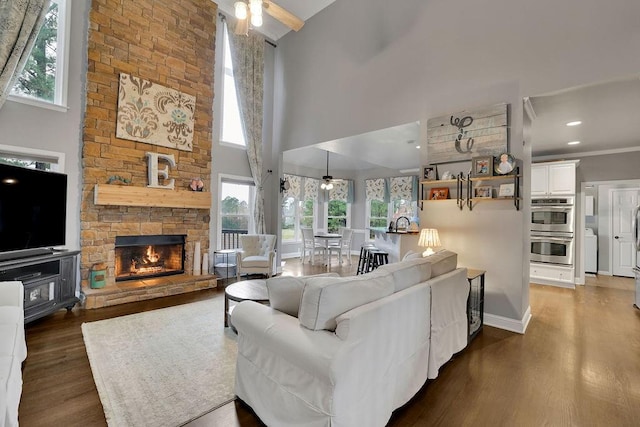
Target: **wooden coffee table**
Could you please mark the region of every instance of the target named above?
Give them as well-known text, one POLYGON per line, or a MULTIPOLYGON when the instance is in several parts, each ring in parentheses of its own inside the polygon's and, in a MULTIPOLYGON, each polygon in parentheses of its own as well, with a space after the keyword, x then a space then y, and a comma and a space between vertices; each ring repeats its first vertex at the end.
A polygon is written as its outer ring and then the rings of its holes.
POLYGON ((225 327, 229 326, 229 317, 233 308, 229 306, 229 301, 239 302, 244 301, 255 301, 263 304, 268 303, 268 295, 265 280, 246 280, 231 284, 225 288, 225 300, 224 325, 225 327))

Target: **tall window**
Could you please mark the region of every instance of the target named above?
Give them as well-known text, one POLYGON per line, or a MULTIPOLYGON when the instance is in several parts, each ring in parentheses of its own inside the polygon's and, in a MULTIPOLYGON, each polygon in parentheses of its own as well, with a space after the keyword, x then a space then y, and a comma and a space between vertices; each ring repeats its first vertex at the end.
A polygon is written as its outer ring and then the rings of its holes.
MULTIPOLYGON (((368 225, 370 229, 379 228, 386 229, 389 222, 389 204, 381 200, 370 200, 368 204, 368 225)), ((370 239, 373 239, 374 237, 373 231, 369 231, 370 239)))
POLYGON ((340 200, 330 200, 327 205, 327 233, 337 233, 342 228, 349 227, 349 218, 350 206, 346 201, 340 200))
POLYGON ((223 62, 224 71, 222 95, 222 100, 221 141, 227 143, 232 144, 236 146, 245 147, 246 143, 244 135, 233 73, 233 67, 227 27, 226 21, 224 21, 223 42, 224 55, 223 62))
POLYGON ((253 226, 251 216, 254 185, 246 183, 223 181, 221 185, 220 215, 221 219, 221 226, 223 233, 228 232, 236 232, 242 234, 251 233, 253 226))
POLYGON ((348 180, 343 180, 334 183, 333 189, 328 191, 328 198, 325 204, 326 214, 326 228, 328 233, 337 233, 343 227, 350 228, 350 222, 351 201, 353 197, 352 192, 352 182, 348 180))
POLYGON ((41 101, 51 104, 62 106, 66 105, 66 48, 68 44, 67 14, 66 12, 67 0, 52 0, 41 29, 24 68, 11 92, 12 100, 32 100, 41 101))

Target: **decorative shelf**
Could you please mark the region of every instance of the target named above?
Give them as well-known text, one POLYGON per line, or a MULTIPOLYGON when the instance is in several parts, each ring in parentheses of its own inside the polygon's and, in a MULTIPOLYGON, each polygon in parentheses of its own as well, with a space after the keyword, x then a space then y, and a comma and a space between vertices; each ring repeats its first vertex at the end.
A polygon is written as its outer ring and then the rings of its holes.
POLYGON ((94 186, 94 205, 151 207, 187 208, 202 209, 211 209, 211 193, 207 192, 184 191, 153 188, 103 184, 99 184, 94 186))

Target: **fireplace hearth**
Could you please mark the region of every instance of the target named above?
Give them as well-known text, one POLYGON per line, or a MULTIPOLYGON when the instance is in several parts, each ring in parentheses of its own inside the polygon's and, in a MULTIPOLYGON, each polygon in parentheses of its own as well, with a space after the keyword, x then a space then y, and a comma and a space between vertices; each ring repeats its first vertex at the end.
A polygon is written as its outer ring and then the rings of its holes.
POLYGON ((115 242, 115 277, 116 282, 120 281, 131 280, 180 274, 184 273, 185 249, 186 235, 149 235, 147 236, 117 236, 115 242))

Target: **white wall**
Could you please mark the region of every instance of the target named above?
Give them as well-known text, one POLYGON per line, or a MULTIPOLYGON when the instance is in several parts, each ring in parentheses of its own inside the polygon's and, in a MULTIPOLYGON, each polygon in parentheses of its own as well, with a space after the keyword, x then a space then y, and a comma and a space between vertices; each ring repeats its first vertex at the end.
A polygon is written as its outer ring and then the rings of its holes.
MULTIPOLYGON (((523 160, 524 188, 528 188, 530 155, 529 147, 523 147, 522 97, 592 82, 608 80, 640 71, 640 56, 627 54, 637 49, 640 33, 636 20, 640 13, 640 2, 613 0, 608 2, 569 0, 559 3, 554 1, 492 0, 465 2, 406 0, 400 4, 383 0, 352 0, 336 2, 308 21, 301 32, 285 36, 279 43, 276 66, 276 105, 274 137, 284 149, 296 148, 460 110, 505 102, 511 104, 511 153, 523 160)), ((454 218, 447 212, 425 216, 425 220, 442 227, 445 245, 459 252, 461 264, 488 269, 486 312, 518 322, 525 317, 528 305, 527 228, 528 207, 521 211, 496 209, 460 213, 454 218)))
POLYGON ((68 111, 62 112, 7 100, 0 110, 0 144, 65 153, 65 172, 68 176, 67 214, 66 231, 66 247, 70 249, 80 249, 80 226, 81 174, 82 121, 85 105, 85 94, 84 85, 86 81, 87 57, 86 48, 89 2, 72 1, 70 36, 68 91, 68 111))

